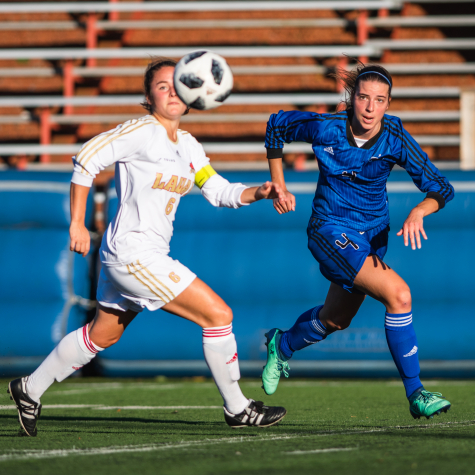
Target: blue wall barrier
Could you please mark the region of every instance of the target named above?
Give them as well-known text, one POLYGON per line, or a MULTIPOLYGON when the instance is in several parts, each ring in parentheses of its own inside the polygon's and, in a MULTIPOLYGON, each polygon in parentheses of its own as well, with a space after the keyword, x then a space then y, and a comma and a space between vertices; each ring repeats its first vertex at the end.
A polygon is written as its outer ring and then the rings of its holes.
MULTIPOLYGON (((2 324, 0 335, 0 376, 12 376, 31 373, 64 335, 84 324, 87 313, 80 304, 82 298, 89 299, 91 276, 88 260, 69 251, 69 193, 71 173, 25 172, 11 171, 0 173, 0 261, 4 269, 0 274, 0 316, 2 324)), ((93 211, 93 200, 91 194, 87 209, 87 223, 91 222, 93 211)))
MULTIPOLYGON (((265 358, 264 332, 273 327, 288 328, 302 312, 324 301, 330 283, 319 274, 318 266, 307 248, 306 228, 318 173, 287 172, 288 188, 297 195, 297 211, 281 216, 274 211, 270 202, 263 201, 238 210, 214 208, 197 192, 182 199, 176 220, 170 255, 187 266, 214 289, 232 307, 234 314, 234 330, 238 344, 242 374, 259 375, 265 358)), ((423 197, 405 172, 394 171, 388 184, 391 219, 390 247, 385 261, 408 282, 412 290, 414 323, 418 335, 423 376, 475 376, 475 351, 473 341, 475 333, 475 313, 471 304, 472 283, 470 272, 475 266, 475 253, 472 248, 475 237, 475 172, 445 172, 456 188, 455 199, 442 211, 427 218, 424 224, 429 238, 417 252, 403 246, 402 238, 395 236, 409 212, 423 197)), ((105 375, 209 374, 202 355, 201 329, 189 322, 162 311, 152 312, 144 311, 130 325, 120 342, 100 354, 99 361, 105 375)), ((384 331, 384 306, 368 297, 348 330, 333 334, 324 342, 297 353, 290 364, 294 375, 396 376, 397 372, 387 348, 384 331)), ((268 172, 222 173, 232 182, 261 184, 269 178, 268 172)), ((108 215, 113 216, 118 205, 113 188, 109 193, 108 215)))

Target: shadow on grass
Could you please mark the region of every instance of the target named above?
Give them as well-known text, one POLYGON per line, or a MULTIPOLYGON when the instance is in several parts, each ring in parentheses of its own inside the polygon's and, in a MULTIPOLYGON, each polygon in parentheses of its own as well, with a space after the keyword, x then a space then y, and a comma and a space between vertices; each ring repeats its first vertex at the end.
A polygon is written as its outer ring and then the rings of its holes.
MULTIPOLYGON (((183 424, 195 426, 196 425, 205 425, 210 426, 221 425, 223 422, 198 421, 180 420, 182 419, 168 420, 132 417, 104 417, 78 416, 74 417, 68 416, 49 416, 43 415, 39 418, 41 422, 46 421, 71 422, 69 421, 82 422, 98 422, 102 423, 113 422, 118 422, 122 423, 127 422, 153 423, 160 424, 183 424)), ((18 420, 17 415, 0 415, 0 421, 9 419, 14 420, 18 420)))
MULTIPOLYGON (((222 435, 220 429, 229 429, 226 425, 224 421, 194 421, 178 419, 172 420, 129 417, 114 417, 110 418, 98 417, 94 417, 42 416, 39 421, 39 431, 52 432, 57 432, 59 428, 62 433, 69 434, 91 432, 95 434, 123 434, 128 432, 132 433, 153 432, 162 433, 165 431, 170 434, 186 432, 189 436, 193 435, 202 436, 204 431, 209 434, 222 435), (190 431, 184 427, 195 430, 190 431)), ((11 433, 0 433, 0 438, 10 438, 22 436, 23 434, 18 425, 18 429, 13 429, 10 424, 18 423, 18 418, 13 415, 2 415, 0 418, 0 426, 3 426, 4 432, 10 429, 11 433), (20 433, 12 432, 20 429, 20 433), (4 426, 8 424, 10 428, 4 426)))

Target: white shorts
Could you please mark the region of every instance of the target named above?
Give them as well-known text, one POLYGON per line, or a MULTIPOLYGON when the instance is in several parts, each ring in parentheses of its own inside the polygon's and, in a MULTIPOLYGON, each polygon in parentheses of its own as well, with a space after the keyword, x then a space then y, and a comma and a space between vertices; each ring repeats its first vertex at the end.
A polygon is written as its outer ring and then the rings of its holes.
POLYGON ((167 255, 156 254, 144 263, 138 260, 123 266, 108 266, 103 264, 100 274, 97 292, 97 301, 102 306, 124 311, 131 310, 140 313, 145 307, 152 311, 160 308, 172 300, 187 288, 197 276, 178 261, 173 259, 167 255))

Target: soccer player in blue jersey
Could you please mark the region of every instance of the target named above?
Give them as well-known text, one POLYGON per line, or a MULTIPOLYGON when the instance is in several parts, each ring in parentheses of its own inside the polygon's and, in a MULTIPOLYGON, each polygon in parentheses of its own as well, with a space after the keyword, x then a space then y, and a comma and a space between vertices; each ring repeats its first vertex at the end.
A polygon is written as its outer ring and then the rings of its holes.
MULTIPOLYGON (((343 81, 348 94, 345 111, 333 114, 292 111, 272 114, 268 122, 265 142, 272 180, 286 189, 282 166, 283 144, 295 141, 311 143, 318 162, 320 173, 308 228, 308 247, 319 264, 321 272, 332 283, 324 304, 305 311, 288 331, 273 328, 267 334, 267 362, 262 375, 264 391, 268 394, 274 394, 282 372, 288 378, 288 361, 296 351, 323 340, 332 333, 348 327, 368 294, 386 306, 385 329, 388 346, 403 382, 413 418, 430 417, 450 409, 450 403, 440 394, 425 390, 419 378, 418 343, 412 322, 411 293, 405 281, 383 261, 387 249, 389 226, 389 218, 386 182, 393 167, 397 164, 407 171, 416 185, 426 196, 410 213, 398 233, 413 250, 421 247, 421 235, 427 239, 423 226, 423 218, 440 210, 454 197, 453 187, 432 163, 403 126, 399 118, 385 114, 389 107, 391 98, 392 78, 385 68, 360 64, 353 72, 337 71, 336 76, 343 81)), ((286 202, 273 202, 279 214, 295 210, 295 197, 286 190, 286 202)))

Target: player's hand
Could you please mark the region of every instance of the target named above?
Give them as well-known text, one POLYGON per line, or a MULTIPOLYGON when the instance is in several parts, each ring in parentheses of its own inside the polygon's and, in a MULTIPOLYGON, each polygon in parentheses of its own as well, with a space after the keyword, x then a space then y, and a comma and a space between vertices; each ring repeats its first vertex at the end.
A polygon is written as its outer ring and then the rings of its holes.
POLYGON ((276 183, 270 182, 268 181, 256 189, 256 199, 260 200, 261 199, 276 199, 279 201, 285 201, 285 195, 283 190, 281 186, 276 183))
POLYGON ((405 221, 401 229, 397 234, 397 236, 404 235, 404 242, 405 246, 409 246, 409 240, 410 240, 412 249, 416 250, 416 243, 419 250, 421 247, 421 234, 426 241, 428 239, 423 227, 423 222, 424 212, 419 209, 415 208, 411 212, 408 217, 405 221))
POLYGON ((287 191, 284 191, 285 201, 283 201, 275 199, 273 201, 273 205, 276 210, 279 214, 284 214, 291 211, 295 211, 296 202, 295 197, 293 194, 287 191))
POLYGON ((82 224, 73 222, 70 226, 70 250, 82 255, 82 256, 86 256, 90 249, 90 236, 89 232, 86 227, 82 224))

